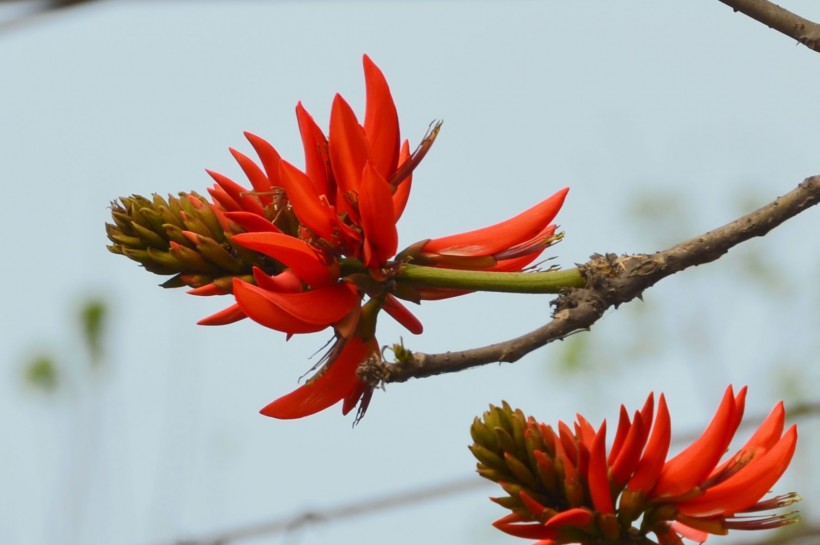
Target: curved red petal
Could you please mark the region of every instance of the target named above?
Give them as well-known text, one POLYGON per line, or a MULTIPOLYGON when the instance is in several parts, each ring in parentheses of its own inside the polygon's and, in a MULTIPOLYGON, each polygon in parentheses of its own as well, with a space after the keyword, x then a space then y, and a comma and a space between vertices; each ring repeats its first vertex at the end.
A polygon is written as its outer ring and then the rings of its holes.
POLYGON ((399 123, 395 105, 384 75, 368 56, 364 55, 363 59, 366 88, 366 99, 365 116, 363 125, 366 138, 370 148, 370 157, 376 169, 383 178, 388 179, 396 169, 399 161, 399 123))
POLYGON ((338 93, 334 100, 331 113, 328 147, 333 172, 340 191, 344 194, 358 192, 360 180, 365 163, 369 156, 368 144, 364 132, 350 106, 338 93))
POLYGON ((280 177, 281 183, 293 207, 294 212, 301 223, 320 237, 328 240, 332 238, 336 221, 335 211, 329 205, 321 199, 306 174, 285 161, 280 161, 280 177))
MULTIPOLYGON (((404 212, 410 193, 412 185, 412 173, 396 185, 393 195, 393 204, 395 219, 397 223, 404 212)), ((400 165, 410 157, 409 145, 409 141, 405 140, 400 149, 399 160, 400 165)))
POLYGON ((664 395, 660 394, 657 413, 649 440, 640 461, 627 485, 628 489, 635 492, 640 492, 645 494, 654 487, 663 468, 671 441, 671 421, 664 395))
POLYGON ((251 144, 259 157, 264 169, 270 184, 274 188, 281 187, 279 165, 281 158, 279 154, 272 145, 262 138, 249 132, 244 132, 245 136, 251 144))
POLYGON ((335 199, 336 189, 328 187, 329 179, 328 170, 330 166, 328 151, 328 142, 322 131, 311 116, 299 102, 296 107, 297 119, 302 139, 305 157, 305 172, 318 193, 326 195, 331 202, 335 199))
POLYGON ((225 191, 242 209, 259 215, 264 216, 264 209, 258 200, 248 190, 229 178, 215 171, 206 169, 206 171, 225 191))
POLYGON ((388 293, 384 300, 383 310, 412 333, 417 335, 423 333, 423 325, 396 297, 388 293))
POLYGON ((792 425, 783 436, 768 452, 754 459, 742 469, 724 481, 706 490, 704 494, 691 500, 682 502, 677 505, 678 512, 685 515, 707 516, 724 514, 728 516, 740 512, 758 502, 762 496, 766 494, 779 479, 788 467, 795 450, 797 438, 797 427, 792 425))
POLYGON ((606 437, 606 423, 604 422, 594 437, 590 450, 589 464, 587 476, 589 490, 593 506, 597 512, 605 514, 610 514, 614 513, 614 506, 610 491, 607 468, 605 443, 606 437))
POLYGON ((563 203, 569 188, 564 188, 548 198, 520 214, 510 219, 491 226, 459 234, 431 240, 423 247, 422 252, 462 256, 490 256, 529 240, 540 233, 555 218, 563 203))
POLYGON ((611 475, 613 480, 620 487, 625 485, 635 470, 640 460, 647 436, 644 429, 643 418, 642 414, 636 411, 633 423, 630 429, 622 448, 619 453, 611 468, 611 475))
POLYGON ((619 415, 618 425, 608 458, 608 463, 611 465, 617 457, 623 445, 627 435, 631 427, 631 423, 628 412, 625 407, 621 404, 619 415))
POLYGON ((220 311, 198 321, 197 324, 200 325, 212 326, 219 325, 225 325, 236 322, 247 317, 237 304, 234 304, 220 311))
POLYGON ((224 212, 224 217, 234 222, 248 232, 281 232, 280 229, 264 217, 254 213, 245 211, 224 212))
POLYGON ((327 285, 334 281, 336 277, 325 262, 321 255, 313 246, 299 239, 280 233, 243 233, 233 236, 232 240, 242 246, 266 255, 272 258, 293 270, 302 281, 315 288, 327 285))
POLYGON ((585 528, 594 522, 595 516, 592 512, 587 509, 581 508, 570 508, 557 514, 549 519, 545 524, 546 528, 557 529, 569 527, 580 528, 585 528))
POLYGON ((233 292, 238 305, 247 316, 266 327, 291 334, 317 332, 342 319, 358 302, 358 295, 350 291, 345 283, 300 293, 281 293, 271 292, 237 278, 234 278, 233 292))
POLYGON ((281 419, 293 419, 309 416, 336 404, 358 388, 360 383, 356 375, 356 369, 372 354, 378 353, 378 342, 374 339, 366 341, 354 336, 345 342, 345 344, 335 359, 327 364, 320 374, 310 379, 307 383, 288 394, 279 398, 260 410, 260 414, 281 419))
POLYGON ((364 264, 369 267, 377 267, 381 266, 396 253, 398 242, 392 199, 391 188, 387 182, 368 161, 365 165, 362 175, 361 184, 358 197, 361 226, 365 234, 364 259, 364 264))
POLYGON ((272 201, 272 193, 273 187, 270 181, 260 167, 252 160, 247 156, 235 149, 229 148, 230 152, 240 166, 250 182, 256 193, 255 197, 264 205, 269 205, 272 201))
POLYGON ((652 498, 675 496, 685 493, 704 480, 716 466, 732 438, 736 429, 737 415, 737 403, 731 386, 729 386, 715 415, 707 428, 698 439, 664 465, 655 487, 650 494, 652 498))
POLYGON ((294 293, 301 292, 303 288, 302 280, 291 269, 287 269, 276 275, 271 276, 258 267, 254 266, 253 271, 254 280, 259 287, 268 291, 294 293))
POLYGON ((710 480, 717 476, 720 482, 739 469, 736 464, 742 460, 744 465, 754 457, 762 455, 775 445, 782 436, 785 417, 785 410, 782 400, 773 409, 757 430, 734 456, 722 464, 710 474, 710 480), (722 472, 728 472, 727 474, 721 475, 722 472))

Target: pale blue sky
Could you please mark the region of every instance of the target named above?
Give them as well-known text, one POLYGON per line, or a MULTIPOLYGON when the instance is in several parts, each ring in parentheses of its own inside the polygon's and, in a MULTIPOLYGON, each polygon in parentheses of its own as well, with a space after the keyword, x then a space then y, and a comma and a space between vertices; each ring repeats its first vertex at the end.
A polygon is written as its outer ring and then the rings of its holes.
MULTIPOLYGON (((336 408, 306 420, 282 423, 257 415, 259 407, 292 388, 326 338, 320 334, 291 340, 249 322, 222 328, 201 328, 194 322, 229 303, 157 288, 159 278, 104 250, 108 202, 121 195, 203 190, 210 184, 205 167, 240 177, 226 148, 250 149, 241 133, 247 129, 269 139, 285 157, 299 164, 302 156, 293 108, 299 99, 325 128, 332 96, 340 91, 360 113, 363 95, 361 54, 368 53, 386 74, 398 106, 403 135, 416 144, 432 119, 444 119, 443 132, 415 176, 413 194, 400 226, 401 244, 481 226, 510 216, 568 184, 572 188, 559 220, 567 238, 550 252, 566 267, 596 252, 638 252, 708 230, 820 173, 818 149, 820 56, 713 0, 690 2, 102 2, 66 11, 0 33, 0 151, 5 205, 0 227, 5 236, 0 284, 6 288, 1 318, 0 430, 0 542, 18 544, 151 545, 468 475, 475 465, 467 449, 469 424, 489 403, 504 400, 550 422, 582 412, 594 421, 616 417, 618 404, 639 405, 650 390, 667 391, 678 430, 704 425, 728 382, 750 385, 750 411, 770 408, 783 390, 771 362, 795 360, 807 394, 818 374, 804 356, 816 352, 820 211, 812 210, 751 245, 778 269, 787 288, 806 286, 806 293, 773 306, 755 302, 724 273, 743 266, 742 252, 665 282, 649 293, 644 315, 666 348, 653 364, 628 365, 629 355, 610 349, 597 376, 566 380, 547 370, 561 347, 548 347, 518 363, 397 385, 377 393, 367 418, 355 430, 336 408), (42 399, 20 388, 19 364, 42 346, 79 365, 83 358, 67 324, 84 294, 103 294, 114 303, 109 369, 96 385, 78 381, 55 399, 42 399), (628 216, 637 200, 657 193, 676 195, 676 208, 658 211, 659 224, 636 223, 628 216)), ((258 543, 516 543, 488 526, 504 513, 484 498, 497 491, 490 486, 474 494, 348 522, 314 526, 299 534, 258 543)), ((386 319, 380 325, 379 340, 429 352, 471 347, 523 333, 548 318, 547 297, 477 295, 423 305, 418 311, 427 331, 415 339, 386 319)), ((630 308, 607 316, 591 333, 603 339, 645 341, 630 308)), ((820 4, 794 1, 786 7, 820 21, 820 4)), ((820 512, 805 489, 807 514, 820 512)))

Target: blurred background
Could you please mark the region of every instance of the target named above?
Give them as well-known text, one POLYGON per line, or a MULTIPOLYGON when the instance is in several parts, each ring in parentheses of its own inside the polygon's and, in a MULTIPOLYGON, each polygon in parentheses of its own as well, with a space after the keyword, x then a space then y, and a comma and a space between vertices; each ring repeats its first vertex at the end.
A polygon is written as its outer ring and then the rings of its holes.
MULTIPOLYGON (((519 542, 489 526, 507 512, 485 499, 501 491, 475 477, 468 430, 474 416, 503 399, 544 421, 617 418, 619 404, 638 409, 650 391, 667 392, 675 435, 696 434, 708 423, 727 384, 748 385, 747 418, 762 418, 780 398, 790 406, 819 402, 820 304, 820 210, 809 210, 763 238, 747 242, 715 263, 676 275, 597 323, 592 330, 539 350, 519 362, 389 386, 377 392, 366 418, 356 427, 335 408, 305 420, 284 422, 261 417, 257 409, 293 388, 328 338, 320 334, 291 339, 247 321, 221 328, 198 327, 195 322, 230 303, 224 298, 197 298, 156 286, 164 280, 105 250, 109 203, 121 195, 202 191, 211 183, 204 167, 243 179, 227 148, 251 151, 241 131, 262 135, 299 166, 302 154, 293 107, 299 99, 326 129, 331 100, 338 91, 363 113, 362 53, 368 53, 386 74, 398 107, 403 134, 415 146, 433 119, 444 119, 442 134, 414 177, 413 195, 400 225, 401 244, 475 228, 507 218, 568 184, 572 189, 558 220, 567 238, 548 253, 567 268, 596 252, 652 252, 717 227, 783 194, 809 175, 820 174, 818 146, 820 55, 713 0, 692 2, 295 2, 84 2, 58 10, 43 2, 0 2, 0 163, 3 193, 0 348, 0 542, 12 544, 162 545, 218 543, 221 533, 281 520, 288 529, 230 543, 466 543, 490 545, 519 542), (361 514, 339 518, 304 517, 362 503, 361 514), (420 490, 424 499, 388 508, 386 498, 420 490)), ((387 319, 380 322, 379 341, 429 353, 470 348, 522 334, 550 319, 549 297, 476 294, 417 308, 426 333, 415 338, 387 319)), ((816 451, 819 428, 811 410, 800 419, 801 438, 795 461, 775 492, 800 491, 804 531, 820 526, 816 451)), ((820 4, 806 0, 784 6, 810 19, 820 21, 820 4)), ((713 538, 717 542, 754 542, 774 533, 713 538)))

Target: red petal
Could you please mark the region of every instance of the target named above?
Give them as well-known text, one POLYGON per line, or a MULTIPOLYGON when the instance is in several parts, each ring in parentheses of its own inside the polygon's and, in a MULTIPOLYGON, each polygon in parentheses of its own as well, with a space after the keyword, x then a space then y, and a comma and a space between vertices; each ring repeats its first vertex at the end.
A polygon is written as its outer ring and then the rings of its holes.
POLYGON ((328 168, 330 167, 327 140, 319 127, 299 101, 296 108, 297 118, 304 148, 305 160, 305 172, 318 193, 326 195, 331 202, 335 199, 336 190, 328 188, 328 168))
POLYGON ((224 295, 230 292, 220 288, 213 283, 209 283, 189 290, 185 293, 192 295, 199 296, 207 296, 224 295))
POLYGON ((355 335, 347 341, 336 359, 328 363, 322 372, 294 391, 272 402, 260 411, 263 415, 281 419, 291 419, 309 416, 336 404, 358 388, 360 383, 356 375, 356 369, 372 354, 378 353, 378 342, 374 339, 365 342, 355 335))
POLYGON ((782 400, 773 409, 758 429, 735 455, 713 471, 710 477, 710 481, 717 477, 719 482, 724 480, 741 468, 736 466, 739 462, 744 465, 752 459, 765 453, 777 443, 783 432, 785 412, 782 400), (728 472, 721 476, 721 472, 728 472))
POLYGON ((714 417, 701 437, 664 465, 657 483, 651 494, 652 498, 675 496, 688 492, 707 477, 715 467, 726 449, 736 429, 737 415, 737 405, 731 385, 729 386, 714 417))
POLYGON ((316 191, 307 175, 285 161, 280 161, 280 177, 282 185, 293 207, 294 212, 301 223, 320 237, 329 241, 332 237, 336 221, 335 211, 329 206, 327 202, 322 200, 316 191))
POLYGON ((245 211, 224 212, 224 217, 234 222, 246 231, 253 232, 281 232, 276 226, 264 217, 257 214, 245 211))
POLYGON ((240 205, 241 209, 263 216, 264 216, 264 209, 260 203, 248 190, 227 177, 217 172, 207 169, 206 171, 217 183, 221 187, 229 194, 234 201, 240 205))
POLYGON ((555 529, 571 527, 584 529, 593 523, 595 517, 593 513, 587 509, 581 508, 572 508, 564 511, 560 512, 551 518, 545 523, 545 527, 555 529))
POLYGON ((487 227, 464 233, 431 240, 424 247, 422 252, 464 256, 486 256, 493 255, 529 240, 543 230, 555 218, 563 203, 569 188, 564 188, 545 200, 522 213, 506 221, 487 227))
POLYGON ((384 75, 368 56, 364 55, 363 59, 366 88, 366 103, 364 125, 364 131, 370 147, 371 159, 376 169, 383 178, 388 179, 397 168, 399 152, 399 123, 395 105, 384 75))
MULTIPOLYGON (((412 184, 412 173, 403 180, 399 182, 395 189, 393 196, 393 205, 396 222, 400 219, 406 206, 409 197, 412 184)), ((410 157, 409 146, 409 141, 405 140, 401 147, 399 158, 400 165, 410 157)))
POLYGON ((276 275, 271 276, 258 267, 254 266, 253 271, 254 280, 259 287, 268 291, 294 293, 301 292, 303 289, 302 281, 291 269, 287 269, 276 275))
POLYGON ((383 310, 412 333, 417 335, 423 333, 423 325, 396 297, 388 293, 384 300, 383 310))
POLYGON ((313 246, 299 239, 280 233, 243 233, 233 236, 233 241, 247 248, 264 254, 278 261, 293 270, 301 280, 314 288, 328 285, 336 279, 333 273, 322 257, 313 246))
POLYGON ((671 421, 664 395, 660 395, 658 406, 658 410, 650 438, 639 463, 627 485, 630 491, 646 493, 653 488, 663 468, 671 441, 671 421))
POLYGON ((200 325, 212 326, 217 325, 226 325, 238 321, 247 317, 237 304, 234 304, 218 312, 200 320, 196 323, 200 325))
POLYGON ((558 537, 558 531, 553 529, 547 529, 543 524, 536 522, 524 522, 518 515, 510 514, 492 523, 494 527, 510 535, 527 539, 550 539, 558 537))
POLYGON ((275 188, 281 186, 280 180, 279 165, 281 160, 280 156, 273 146, 263 139, 249 132, 243 133, 249 141, 259 157, 271 186, 275 188))
POLYGON ((237 211, 242 210, 240 203, 233 199, 225 190, 221 185, 215 185, 214 187, 208 188, 208 192, 217 203, 226 211, 237 211))
POLYGON ((631 422, 627 411, 623 404, 620 409, 618 425, 608 459, 610 465, 614 462, 623 446, 625 440, 628 433, 631 428, 631 422))
POLYGON ((615 513, 613 501, 611 496, 607 472, 606 453, 606 423, 604 422, 594 438, 590 451, 588 474, 588 484, 591 498, 595 511, 605 514, 611 514, 615 513))
POLYGON ((329 139, 329 153, 333 172, 340 191, 344 194, 351 192, 358 193, 360 179, 365 163, 369 156, 368 144, 363 129, 359 124, 352 109, 342 97, 337 94, 334 100, 331 112, 329 139))
POLYGON ((364 259, 364 264, 369 267, 377 267, 381 266, 396 253, 398 242, 392 199, 391 188, 387 182, 368 161, 364 166, 359 194, 359 209, 361 226, 365 234, 364 259))
POLYGON ((691 500, 680 503, 677 507, 680 514, 701 516, 720 515, 733 515, 755 504, 780 478, 788 466, 794 453, 797 437, 797 429, 793 424, 773 448, 763 455, 754 459, 745 467, 721 483, 707 489, 703 495, 691 500))
POLYGON ((342 319, 358 303, 359 297, 345 284, 338 284, 323 288, 297 293, 281 293, 271 292, 235 277, 233 290, 237 303, 247 316, 259 323, 273 329, 291 334, 317 332, 342 319))
POLYGON ((619 487, 624 485, 629 479, 640 460, 647 436, 644 431, 643 417, 640 412, 636 411, 633 423, 622 449, 617 458, 612 465, 611 470, 612 479, 617 483, 619 487))
POLYGON ((237 150, 229 147, 229 150, 236 160, 249 180, 256 193, 255 197, 264 205, 272 203, 272 195, 270 194, 273 190, 271 182, 260 168, 248 157, 237 150))

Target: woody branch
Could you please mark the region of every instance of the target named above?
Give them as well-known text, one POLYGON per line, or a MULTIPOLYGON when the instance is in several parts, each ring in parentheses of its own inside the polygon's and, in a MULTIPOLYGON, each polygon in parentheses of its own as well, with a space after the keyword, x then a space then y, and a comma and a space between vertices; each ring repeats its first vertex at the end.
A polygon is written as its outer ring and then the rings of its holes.
POLYGON ((560 340, 575 332, 589 329, 608 309, 633 300, 662 279, 688 268, 716 260, 735 246, 754 237, 763 236, 782 223, 820 202, 820 174, 806 179, 791 191, 760 208, 721 227, 656 253, 617 256, 613 254, 593 255, 589 261, 578 268, 586 279, 585 287, 568 289, 550 304, 556 308, 550 322, 520 337, 482 347, 462 351, 433 354, 407 351, 394 362, 369 361, 360 367, 359 376, 373 386, 459 371, 495 362, 515 362, 530 352, 556 340, 560 340))
POLYGON ((735 12, 740 12, 762 23, 775 30, 793 38, 810 49, 820 52, 820 25, 802 17, 766 0, 719 0, 723 3, 733 8, 735 12))

